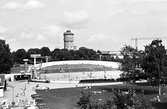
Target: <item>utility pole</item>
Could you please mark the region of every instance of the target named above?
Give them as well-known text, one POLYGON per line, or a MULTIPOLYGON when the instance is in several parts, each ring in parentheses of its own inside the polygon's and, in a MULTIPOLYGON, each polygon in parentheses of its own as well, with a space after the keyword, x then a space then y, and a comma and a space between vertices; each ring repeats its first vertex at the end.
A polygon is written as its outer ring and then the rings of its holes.
POLYGON ((135 38, 132 38, 131 41, 134 40, 135 40, 135 45, 137 52, 138 50, 138 41, 137 40, 139 39, 135 38))
POLYGON ((26 78, 27 80, 26 76, 27 78, 26 72, 27 74, 27 65, 28 59, 23 59, 23 60, 25 63, 25 74, 24 72, 25 80, 25 89, 23 90, 26 90, 26 78))

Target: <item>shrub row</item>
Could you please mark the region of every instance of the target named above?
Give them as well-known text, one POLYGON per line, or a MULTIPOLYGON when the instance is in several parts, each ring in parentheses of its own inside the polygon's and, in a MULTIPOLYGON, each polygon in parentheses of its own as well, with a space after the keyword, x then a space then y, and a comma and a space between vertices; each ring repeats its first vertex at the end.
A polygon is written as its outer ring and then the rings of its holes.
POLYGON ((34 82, 45 83, 50 83, 50 80, 37 80, 31 79, 30 82, 34 82))
POLYGON ((80 80, 79 83, 99 83, 112 82, 118 82, 116 80, 112 79, 89 79, 85 80, 80 80))

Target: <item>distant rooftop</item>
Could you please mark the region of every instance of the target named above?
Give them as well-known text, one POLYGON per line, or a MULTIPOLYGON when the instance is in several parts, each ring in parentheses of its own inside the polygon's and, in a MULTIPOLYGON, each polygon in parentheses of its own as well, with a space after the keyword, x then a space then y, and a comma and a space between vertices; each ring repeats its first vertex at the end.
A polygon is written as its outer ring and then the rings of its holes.
POLYGON ((66 30, 68 31, 64 32, 63 36, 64 35, 74 35, 70 30, 66 30))
POLYGON ((120 52, 118 51, 101 51, 101 54, 120 54, 120 52))

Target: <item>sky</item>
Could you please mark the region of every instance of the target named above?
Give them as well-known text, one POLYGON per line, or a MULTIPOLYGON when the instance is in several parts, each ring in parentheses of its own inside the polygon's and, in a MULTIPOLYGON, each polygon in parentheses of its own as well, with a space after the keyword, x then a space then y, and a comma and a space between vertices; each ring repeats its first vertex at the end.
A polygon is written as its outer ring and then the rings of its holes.
POLYGON ((7 45, 8 43, 12 51, 16 51, 23 48, 23 49, 27 50, 31 48, 36 48, 49 47, 51 51, 57 48, 64 48, 63 37, 63 33, 70 29, 73 34, 74 32, 74 44, 77 48, 84 47, 96 50, 105 51, 117 51, 126 45, 130 45, 135 48, 135 41, 131 38, 147 38, 145 39, 138 39, 138 49, 144 49, 144 46, 150 44, 152 40, 158 38, 162 39, 163 44, 167 49, 167 0, 0 0, 0 39, 6 40, 7 45))

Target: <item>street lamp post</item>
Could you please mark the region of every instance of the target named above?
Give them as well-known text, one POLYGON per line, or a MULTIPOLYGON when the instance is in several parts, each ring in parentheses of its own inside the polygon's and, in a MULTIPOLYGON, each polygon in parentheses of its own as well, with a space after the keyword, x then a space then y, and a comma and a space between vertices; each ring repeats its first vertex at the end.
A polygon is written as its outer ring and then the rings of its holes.
MULTIPOLYGON (((25 74, 24 72, 25 78, 26 76, 27 78, 26 72, 27 74, 27 65, 28 59, 23 59, 23 60, 25 63, 25 74)), ((25 79, 25 91, 26 89, 26 78, 25 79)))
POLYGON ((92 79, 93 69, 92 69, 90 74, 91 82, 91 88, 92 86, 92 79))
POLYGON ((14 95, 14 86, 8 85, 8 86, 12 88, 12 106, 15 106, 14 95))
POLYGON ((12 88, 12 106, 15 106, 14 97, 14 86, 9 85, 7 86, 12 88))
POLYGON ((14 87, 12 85, 12 101, 14 104, 14 87))
POLYGON ((106 70, 104 65, 104 79, 106 79, 106 70))
POLYGON ((69 74, 69 82, 71 83, 70 73, 68 69, 68 67, 66 67, 67 71, 69 74))

